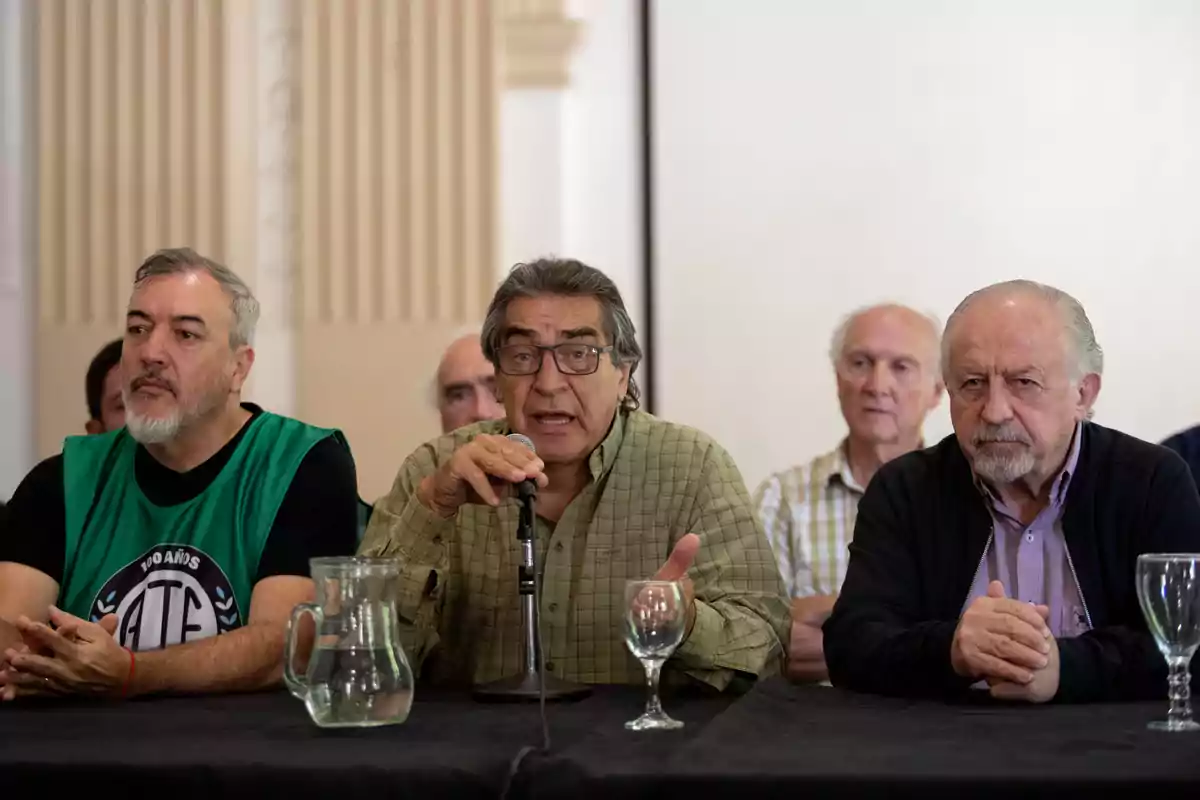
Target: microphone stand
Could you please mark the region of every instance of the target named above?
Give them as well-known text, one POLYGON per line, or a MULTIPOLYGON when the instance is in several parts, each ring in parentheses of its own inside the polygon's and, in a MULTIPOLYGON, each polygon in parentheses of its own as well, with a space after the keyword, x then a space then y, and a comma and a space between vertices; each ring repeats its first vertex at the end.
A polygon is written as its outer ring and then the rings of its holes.
POLYGON ((478 700, 500 702, 537 701, 543 697, 547 700, 564 700, 581 698, 592 693, 589 686, 564 680, 542 670, 544 660, 540 650, 540 613, 534 530, 536 489, 530 481, 517 485, 521 504, 517 535, 521 544, 522 560, 518 568, 519 589, 525 637, 524 668, 522 672, 475 687, 473 694, 478 700))

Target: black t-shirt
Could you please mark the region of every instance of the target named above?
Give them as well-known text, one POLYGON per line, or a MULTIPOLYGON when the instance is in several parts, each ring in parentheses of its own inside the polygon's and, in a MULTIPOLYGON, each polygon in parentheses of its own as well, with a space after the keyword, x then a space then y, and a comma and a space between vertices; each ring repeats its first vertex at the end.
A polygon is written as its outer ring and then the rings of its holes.
MULTIPOLYGON (((353 554, 357 545, 358 502, 356 473, 352 455, 341 442, 331 436, 314 444, 300 464, 280 506, 260 558, 256 582, 275 575, 310 576, 309 558, 353 554)), ((20 563, 35 568, 61 584, 65 561, 66 521, 63 459, 60 454, 40 462, 24 479, 8 503, 7 518, 0 527, 0 560, 20 563)), ((190 501, 209 487, 227 463, 249 427, 249 421, 232 439, 206 462, 183 474, 159 464, 141 444, 135 454, 135 479, 148 500, 158 506, 170 506, 190 501)), ((256 417, 263 409, 248 403, 242 405, 256 417)))

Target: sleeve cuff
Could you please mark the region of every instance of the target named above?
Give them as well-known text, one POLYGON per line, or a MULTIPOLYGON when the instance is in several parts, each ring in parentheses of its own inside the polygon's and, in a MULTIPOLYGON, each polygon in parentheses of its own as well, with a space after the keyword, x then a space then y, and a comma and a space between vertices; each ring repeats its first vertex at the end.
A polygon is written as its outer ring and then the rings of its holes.
POLYGON ((691 677, 720 691, 724 691, 735 674, 729 669, 716 666, 712 661, 712 656, 720 643, 724 622, 723 616, 703 601, 696 600, 696 618, 691 633, 677 650, 673 659, 681 670, 691 677))
POLYGON ((724 617, 705 602, 695 599, 695 621, 690 634, 680 646, 678 652, 681 657, 712 653, 717 648, 724 623, 724 617))
POLYGON ((444 518, 427 508, 412 496, 402 512, 389 526, 388 536, 380 543, 364 549, 363 555, 397 558, 400 562, 400 583, 396 598, 398 616, 410 622, 415 621, 422 605, 429 600, 436 600, 442 590, 442 577, 446 566, 447 550, 445 539, 454 534, 455 517, 444 518))

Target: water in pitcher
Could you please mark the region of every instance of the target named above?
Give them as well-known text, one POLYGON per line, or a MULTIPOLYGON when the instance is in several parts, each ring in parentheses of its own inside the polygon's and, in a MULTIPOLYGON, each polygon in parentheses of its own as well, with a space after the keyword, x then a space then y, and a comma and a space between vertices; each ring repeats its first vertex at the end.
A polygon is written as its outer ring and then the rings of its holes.
POLYGON ((397 662, 394 648, 389 647, 374 649, 339 644, 332 646, 318 646, 314 649, 308 676, 309 690, 305 702, 312 720, 322 727, 367 727, 403 723, 409 715, 413 697, 413 688, 409 670, 397 662))
POLYGON ((396 560, 359 557, 313 558, 310 563, 316 589, 316 602, 296 605, 287 626, 284 678, 290 692, 303 701, 312 720, 321 727, 371 727, 403 723, 408 717, 413 701, 414 678, 401 644, 395 600, 399 572, 396 560), (301 659, 300 621, 311 615, 316 642, 307 660, 301 659))

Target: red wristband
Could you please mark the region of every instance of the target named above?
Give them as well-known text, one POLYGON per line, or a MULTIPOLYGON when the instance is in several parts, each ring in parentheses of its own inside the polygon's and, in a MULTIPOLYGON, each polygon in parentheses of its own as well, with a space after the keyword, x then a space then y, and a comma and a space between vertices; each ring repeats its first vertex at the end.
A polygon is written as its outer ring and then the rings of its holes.
POLYGON ((136 669, 136 661, 134 652, 129 647, 122 647, 129 653, 130 661, 130 668, 121 691, 121 697, 126 697, 134 677, 136 669))

